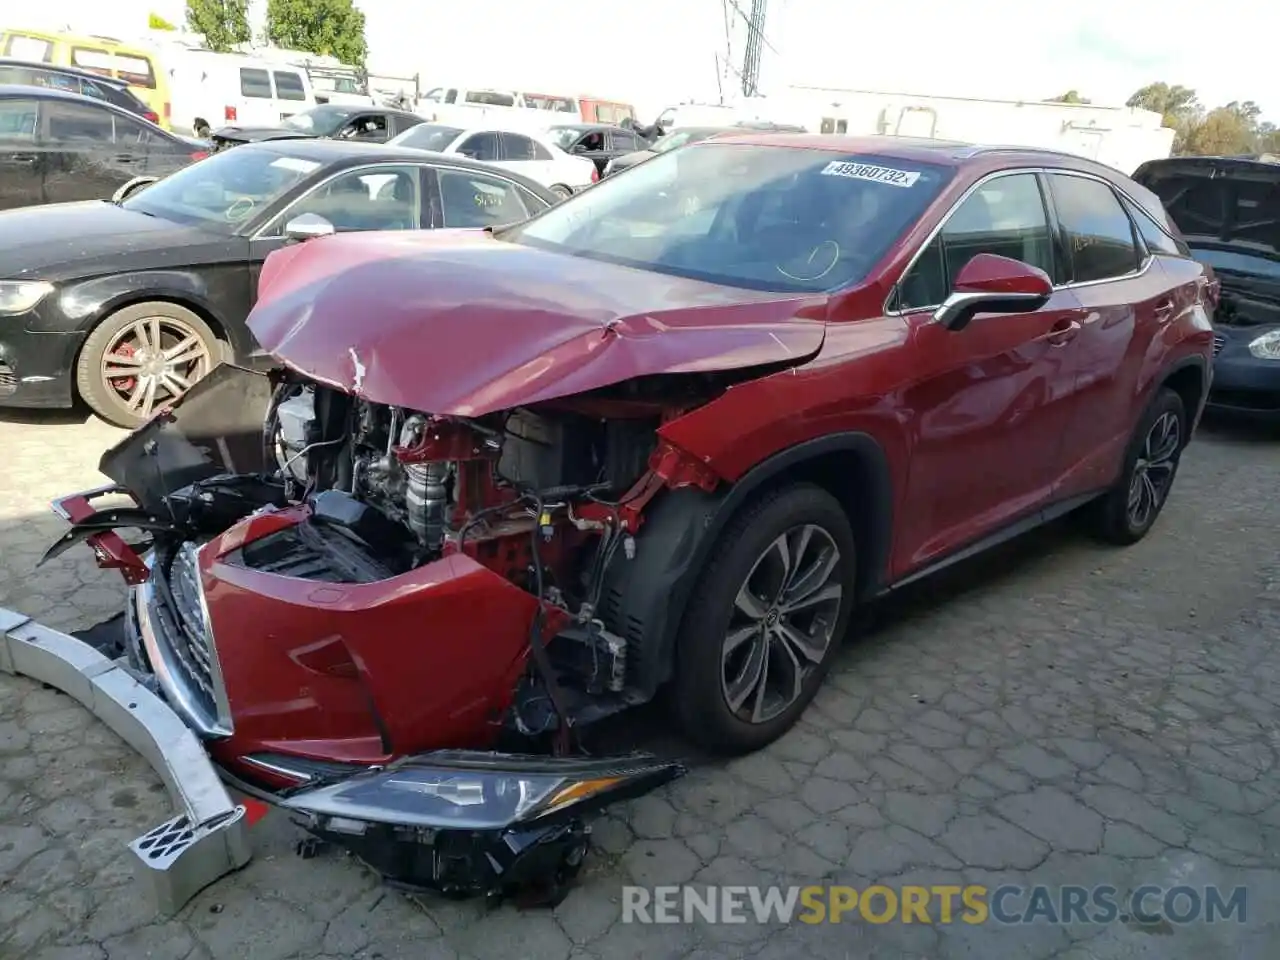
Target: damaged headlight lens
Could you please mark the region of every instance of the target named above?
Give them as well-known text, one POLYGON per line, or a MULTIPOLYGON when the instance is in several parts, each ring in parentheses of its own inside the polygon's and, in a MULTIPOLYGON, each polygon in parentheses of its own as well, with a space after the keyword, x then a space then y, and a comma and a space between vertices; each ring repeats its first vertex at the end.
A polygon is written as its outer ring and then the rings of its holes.
POLYGON ((41 281, 0 281, 0 315, 25 313, 34 307, 54 290, 53 284, 41 281))
POLYGON ((1260 359, 1280 360, 1280 329, 1276 329, 1261 335, 1250 342, 1248 348, 1253 356, 1260 359))
POLYGON ((407 759, 385 769, 357 774, 342 781, 296 792, 281 802, 286 808, 345 821, 359 821, 438 830, 496 830, 644 792, 682 773, 679 765, 646 757, 594 761, 512 757, 481 753, 450 752, 407 759))

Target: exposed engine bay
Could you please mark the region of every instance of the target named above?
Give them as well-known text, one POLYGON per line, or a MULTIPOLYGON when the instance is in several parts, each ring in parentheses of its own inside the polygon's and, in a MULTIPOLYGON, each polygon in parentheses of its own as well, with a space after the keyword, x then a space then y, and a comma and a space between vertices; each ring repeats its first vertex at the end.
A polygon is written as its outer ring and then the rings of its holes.
POLYGON ((1215 316, 1215 322, 1231 326, 1251 326, 1280 324, 1280 284, 1240 277, 1221 271, 1217 274, 1221 284, 1220 297, 1215 316))

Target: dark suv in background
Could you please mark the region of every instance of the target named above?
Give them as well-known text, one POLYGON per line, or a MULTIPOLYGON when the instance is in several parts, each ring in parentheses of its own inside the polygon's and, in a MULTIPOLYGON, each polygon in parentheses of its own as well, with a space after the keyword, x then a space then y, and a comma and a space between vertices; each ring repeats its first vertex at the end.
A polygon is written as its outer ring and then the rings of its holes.
POLYGON ((158 125, 160 119, 154 111, 131 91, 125 81, 76 68, 59 66, 4 57, 0 57, 0 85, 16 85, 42 87, 85 96, 112 104, 158 125))
POLYGON ((111 103, 45 87, 0 85, 0 210, 48 203, 110 199, 118 188, 138 176, 163 177, 207 155, 207 145, 178 137, 141 117, 111 103))

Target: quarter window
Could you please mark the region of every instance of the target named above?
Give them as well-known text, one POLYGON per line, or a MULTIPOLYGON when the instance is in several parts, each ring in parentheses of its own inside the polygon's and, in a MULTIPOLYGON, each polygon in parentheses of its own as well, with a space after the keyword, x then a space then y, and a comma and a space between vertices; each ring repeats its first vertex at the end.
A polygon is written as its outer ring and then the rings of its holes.
POLYGON ((1043 199, 1035 174, 1015 174, 996 178, 982 185, 957 207, 902 281, 900 288, 900 309, 909 310, 940 304, 948 296, 961 269, 977 254, 988 253, 1020 261, 1039 268, 1053 277, 1053 261, 1051 235, 1043 199))
POLYGON ((16 33, 9 36, 3 50, 3 55, 27 61, 48 63, 53 61, 53 43, 37 37, 16 33))
POLYGON ((1061 174, 1050 174, 1049 179, 1067 250, 1073 267, 1072 278, 1075 282, 1089 282, 1117 278, 1136 271, 1140 264, 1140 250, 1135 238, 1133 225, 1112 188, 1099 180, 1061 174))
POLYGON ((510 161, 525 161, 548 160, 552 159, 551 154, 534 140, 521 134, 505 133, 503 137, 506 149, 506 159, 510 161))
POLYGON ((114 139, 113 116, 108 110, 75 103, 50 103, 47 108, 49 115, 48 131, 50 140, 57 142, 75 142, 112 143, 114 139))

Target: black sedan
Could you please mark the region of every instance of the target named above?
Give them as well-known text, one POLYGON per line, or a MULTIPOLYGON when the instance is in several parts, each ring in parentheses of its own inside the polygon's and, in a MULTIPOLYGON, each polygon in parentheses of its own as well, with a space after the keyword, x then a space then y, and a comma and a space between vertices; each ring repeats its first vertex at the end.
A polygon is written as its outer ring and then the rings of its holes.
POLYGON ((318 140, 253 144, 219 153, 118 200, 42 206, 0 213, 0 406, 67 407, 80 397, 104 420, 132 427, 181 394, 222 359, 252 364, 257 348, 244 322, 254 301, 261 265, 268 254, 287 243, 340 231, 483 227, 519 221, 556 203, 557 196, 523 176, 463 158, 381 146, 318 140))
POLYGON ((591 124, 570 124, 551 127, 549 133, 554 142, 568 153, 590 159, 594 162, 599 172, 603 173, 611 160, 649 148, 649 143, 636 133, 618 126, 591 124))
POLYGON ((138 176, 164 176, 205 157, 207 146, 179 137, 115 105, 78 94, 42 87, 0 85, 0 210, 39 204, 107 198, 119 187, 138 176))
POLYGON ((382 107, 324 104, 291 116, 276 127, 252 127, 230 126, 217 129, 210 135, 216 149, 221 149, 246 143, 290 139, 326 139, 349 140, 371 143, 384 143, 403 131, 424 122, 424 118, 408 111, 382 107))

